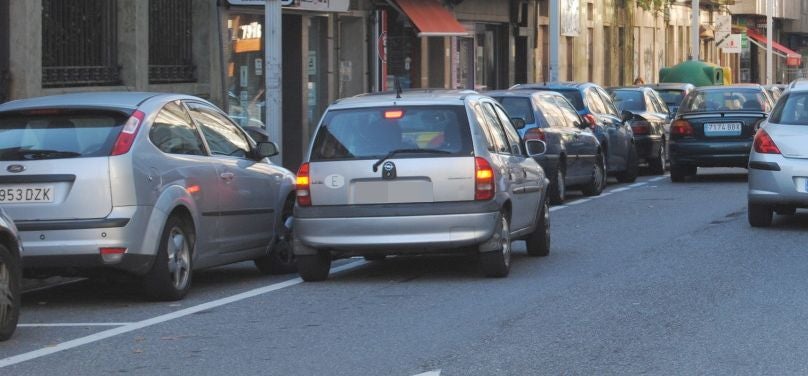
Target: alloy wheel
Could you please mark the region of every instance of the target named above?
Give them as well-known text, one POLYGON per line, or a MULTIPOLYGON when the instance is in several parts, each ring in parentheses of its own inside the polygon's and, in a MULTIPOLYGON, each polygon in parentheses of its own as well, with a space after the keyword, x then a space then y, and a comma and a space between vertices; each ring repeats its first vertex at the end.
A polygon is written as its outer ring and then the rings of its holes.
POLYGON ((181 290, 185 289, 189 281, 190 271, 190 250, 186 236, 182 229, 177 226, 172 228, 168 240, 167 248, 168 270, 171 275, 172 284, 176 289, 181 290))

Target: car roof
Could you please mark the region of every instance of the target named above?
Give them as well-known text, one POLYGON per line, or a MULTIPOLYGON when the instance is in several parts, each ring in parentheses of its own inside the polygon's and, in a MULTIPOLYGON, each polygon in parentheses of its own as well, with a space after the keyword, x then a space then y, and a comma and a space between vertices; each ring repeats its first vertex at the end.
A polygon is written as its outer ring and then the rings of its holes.
POLYGON ((764 90, 762 86, 758 84, 734 84, 732 85, 723 85, 705 86, 697 87, 696 90, 701 91, 718 91, 722 90, 743 89, 755 89, 764 90))
POLYGON ((691 89, 695 87, 693 84, 687 83, 652 83, 654 84, 649 84, 641 85, 641 86, 653 88, 677 89, 691 89))
POLYGON ((534 89, 550 90, 565 89, 580 89, 584 87, 593 86, 598 86, 594 83, 588 82, 582 82, 563 81, 559 82, 530 83, 519 84, 515 85, 510 88, 511 90, 534 89))
POLYGON ((157 97, 163 96, 167 99, 174 98, 200 99, 195 97, 181 94, 155 93, 151 92, 81 92, 29 98, 16 100, 0 105, 0 112, 24 110, 42 108, 103 108, 126 109, 134 109, 147 100, 157 97))
POLYGON ((352 97, 340 99, 333 103, 330 107, 332 109, 340 109, 365 107, 413 105, 463 105, 467 98, 481 98, 485 96, 471 90, 418 89, 402 91, 399 96, 394 92, 389 91, 385 92, 378 92, 362 94, 352 97))
POLYGON ((512 97, 527 97, 549 95, 558 96, 563 97, 563 94, 550 90, 533 90, 533 91, 526 89, 512 90, 500 90, 485 92, 484 94, 488 96, 495 97, 503 97, 507 96, 512 97))

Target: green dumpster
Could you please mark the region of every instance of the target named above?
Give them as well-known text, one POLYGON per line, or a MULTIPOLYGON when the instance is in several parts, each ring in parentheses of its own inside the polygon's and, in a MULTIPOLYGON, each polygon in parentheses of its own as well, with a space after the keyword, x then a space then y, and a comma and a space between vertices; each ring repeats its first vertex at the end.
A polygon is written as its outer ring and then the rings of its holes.
POLYGON ((671 67, 662 68, 660 71, 660 82, 666 82, 689 83, 698 86, 725 85, 724 69, 720 66, 708 62, 689 60, 671 67))

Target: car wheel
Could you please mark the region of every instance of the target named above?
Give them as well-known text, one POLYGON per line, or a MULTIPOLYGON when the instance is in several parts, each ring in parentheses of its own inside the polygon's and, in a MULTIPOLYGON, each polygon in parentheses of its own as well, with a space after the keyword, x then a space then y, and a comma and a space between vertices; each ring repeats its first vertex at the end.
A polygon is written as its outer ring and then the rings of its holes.
POLYGON ((21 302, 21 280, 22 278, 20 260, 4 245, 0 244, 0 342, 9 339, 15 331, 18 321, 21 302))
POLYGON ((285 274, 292 273, 297 271, 296 260, 292 249, 293 237, 293 233, 292 229, 293 223, 293 216, 294 200, 290 199, 285 202, 276 231, 276 235, 274 243, 270 250, 270 253, 258 259, 254 260, 255 265, 262 273, 269 274, 285 274))
POLYGON ((672 182, 684 182, 687 177, 695 175, 697 171, 697 167, 693 166, 683 166, 671 164, 670 169, 670 176, 672 182))
POLYGON ((591 179, 589 183, 582 187, 582 193, 587 196, 595 196, 600 195, 603 190, 605 186, 606 178, 606 173, 604 167, 604 160, 601 154, 596 156, 596 160, 593 167, 593 171, 591 179))
POLYGON ((507 276, 510 270, 511 256, 511 245, 509 221, 505 214, 501 213, 498 218, 497 227, 493 235, 499 246, 499 250, 486 252, 480 254, 480 261, 483 271, 486 276, 499 278, 507 276))
POLYGON ((781 215, 788 216, 792 216, 796 214, 796 207, 792 207, 791 206, 787 207, 782 207, 775 209, 776 214, 781 215))
POLYGON ((630 183, 635 181, 638 175, 639 166, 637 165, 639 164, 636 146, 632 144, 629 150, 626 160, 626 169, 616 175, 618 181, 622 183, 630 183))
POLYGON ((543 257, 548 255, 550 251, 550 241, 551 237, 550 230, 550 215, 549 206, 546 202, 541 205, 539 212, 537 214, 537 223, 534 231, 526 240, 526 244, 527 254, 530 256, 543 257))
POLYGON ((748 220, 750 225, 754 227, 766 227, 771 225, 773 217, 773 209, 765 205, 748 202, 748 220))
POLYGON ((152 268, 143 278, 144 292, 152 299, 163 301, 173 301, 182 299, 190 289, 192 278, 192 254, 194 247, 194 232, 188 221, 176 215, 172 215, 168 219, 161 237, 157 254, 152 268))
POLYGON ((565 174, 566 169, 564 164, 560 162, 556 170, 556 175, 551 183, 550 190, 550 203, 555 204, 561 204, 565 201, 566 185, 565 174))
POLYGON ((299 275, 304 281, 309 282, 323 281, 326 280, 329 274, 331 263, 331 256, 329 252, 321 250, 316 255, 297 255, 297 267, 299 275))
POLYGON ((658 157, 654 159, 649 162, 649 166, 650 172, 654 175, 660 175, 664 174, 665 170, 665 153, 664 140, 659 149, 658 157))

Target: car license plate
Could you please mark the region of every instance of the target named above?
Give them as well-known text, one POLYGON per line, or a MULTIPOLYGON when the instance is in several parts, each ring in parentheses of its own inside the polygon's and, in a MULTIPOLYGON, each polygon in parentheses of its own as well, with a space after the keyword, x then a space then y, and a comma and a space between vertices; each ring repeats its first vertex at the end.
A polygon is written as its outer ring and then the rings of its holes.
POLYGON ((54 186, 50 185, 6 185, 4 186, 0 186, 0 203, 49 203, 54 201, 55 191, 54 186))
POLYGON ((704 126, 704 130, 705 136, 736 136, 741 134, 742 127, 742 123, 705 123, 704 126))

